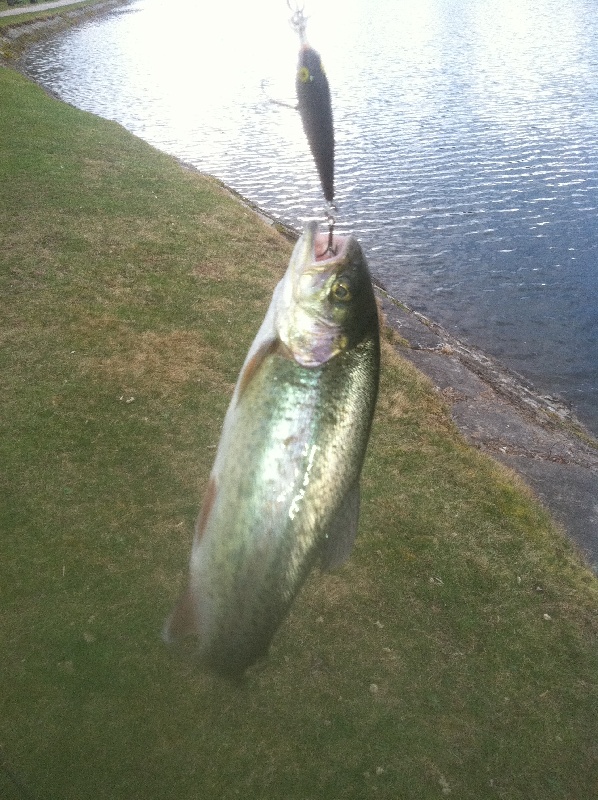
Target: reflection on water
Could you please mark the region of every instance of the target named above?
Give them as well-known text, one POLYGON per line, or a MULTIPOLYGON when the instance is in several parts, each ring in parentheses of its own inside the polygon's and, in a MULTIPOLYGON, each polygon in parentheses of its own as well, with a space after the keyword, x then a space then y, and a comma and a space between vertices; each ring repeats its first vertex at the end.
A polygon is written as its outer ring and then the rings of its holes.
MULTIPOLYGON (((596 212, 598 207, 598 23, 593 0, 494 0, 355 0, 312 0, 307 9, 309 41, 322 53, 333 93, 337 142, 337 197, 341 227, 355 231, 370 254, 371 268, 395 294, 532 379, 545 391, 560 392, 574 402, 581 415, 598 431, 598 289, 596 212)), ((116 120, 155 145, 219 177, 275 215, 298 228, 306 217, 323 213, 323 199, 297 113, 268 101, 268 96, 293 102, 297 40, 289 25, 285 0, 233 1, 208 6, 185 0, 169 3, 167 15, 160 0, 136 0, 127 14, 115 14, 38 44, 25 56, 28 74, 75 105, 116 120)))

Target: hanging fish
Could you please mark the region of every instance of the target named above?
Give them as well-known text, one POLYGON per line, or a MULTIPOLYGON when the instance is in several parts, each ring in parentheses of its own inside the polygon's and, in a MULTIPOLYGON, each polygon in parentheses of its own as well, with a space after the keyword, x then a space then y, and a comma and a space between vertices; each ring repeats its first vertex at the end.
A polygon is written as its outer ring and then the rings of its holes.
POLYGON ((299 34, 301 42, 296 79, 296 90, 298 102, 298 108, 311 151, 317 168, 326 201, 331 204, 334 198, 334 132, 330 88, 319 53, 308 44, 305 33, 306 18, 302 9, 295 9, 290 23, 299 34))
POLYGON ((165 625, 164 638, 169 642, 192 634, 199 638, 199 661, 209 669, 234 678, 267 653, 271 640, 316 561, 326 569, 339 565, 349 556, 357 531, 359 508, 359 482, 377 395, 380 351, 376 302, 365 258, 354 236, 335 236, 335 256, 325 250, 327 235, 318 233, 318 223, 310 221, 295 247, 287 271, 275 291, 269 309, 245 360, 227 413, 192 548, 187 587, 165 625))

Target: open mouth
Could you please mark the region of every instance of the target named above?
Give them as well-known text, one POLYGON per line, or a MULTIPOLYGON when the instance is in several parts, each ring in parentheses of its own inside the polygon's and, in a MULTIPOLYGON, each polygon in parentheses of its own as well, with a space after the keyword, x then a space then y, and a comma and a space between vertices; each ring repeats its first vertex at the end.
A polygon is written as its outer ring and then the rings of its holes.
POLYGON ((323 233, 315 233, 313 247, 314 263, 320 263, 324 261, 339 259, 343 257, 344 253, 349 237, 335 234, 323 233))

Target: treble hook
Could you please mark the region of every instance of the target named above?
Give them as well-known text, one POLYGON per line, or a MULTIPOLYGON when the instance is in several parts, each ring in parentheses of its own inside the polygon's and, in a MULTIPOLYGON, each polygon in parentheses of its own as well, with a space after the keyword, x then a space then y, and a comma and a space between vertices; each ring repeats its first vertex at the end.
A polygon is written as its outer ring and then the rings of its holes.
POLYGON ((326 247, 321 253, 316 253, 316 260, 324 259, 330 255, 333 256, 337 254, 337 248, 333 247, 334 231, 335 222, 334 218, 329 216, 328 219, 329 228, 328 239, 326 247))
POLYGON ((306 30, 307 18, 304 14, 305 5, 299 7, 298 3, 293 6, 289 0, 287 0, 287 5, 292 14, 290 22, 291 25, 298 34, 302 44, 306 44, 306 30))
POLYGON ((336 222, 336 218, 330 208, 329 208, 327 212, 327 219, 329 227, 329 231, 327 247, 325 253, 330 253, 335 256, 337 251, 333 246, 333 235, 334 229, 336 222))
POLYGON ((300 8, 298 3, 291 5, 291 4, 290 0, 287 0, 287 5, 290 11, 294 14, 298 14, 302 16, 303 16, 303 12, 305 8, 305 5, 302 5, 300 8))

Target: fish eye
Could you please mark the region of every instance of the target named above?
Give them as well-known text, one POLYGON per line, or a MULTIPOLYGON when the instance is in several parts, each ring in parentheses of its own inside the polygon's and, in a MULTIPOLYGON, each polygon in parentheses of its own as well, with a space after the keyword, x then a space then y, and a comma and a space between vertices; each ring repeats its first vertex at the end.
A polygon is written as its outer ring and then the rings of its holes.
POLYGON ((338 280, 333 283, 330 292, 331 299, 344 303, 348 302, 353 298, 348 283, 342 280, 338 280))
POLYGON ((304 66, 299 69, 298 74, 299 80, 304 83, 307 83, 311 78, 309 70, 307 67, 304 66))

